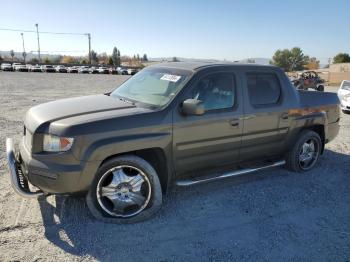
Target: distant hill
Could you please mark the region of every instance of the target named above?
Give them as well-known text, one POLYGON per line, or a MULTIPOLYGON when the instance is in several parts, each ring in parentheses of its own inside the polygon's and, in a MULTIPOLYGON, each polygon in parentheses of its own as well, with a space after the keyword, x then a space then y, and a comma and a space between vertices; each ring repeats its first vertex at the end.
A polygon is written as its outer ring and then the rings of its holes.
MULTIPOLYGON (((182 57, 176 57, 179 61, 186 62, 224 62, 222 61, 230 62, 251 63, 261 64, 265 65, 269 64, 270 59, 268 58, 248 58, 240 60, 232 61, 227 60, 209 59, 190 58, 182 57)), ((161 62, 172 61, 174 57, 154 57, 149 59, 150 62, 161 62)), ((41 58, 43 59, 47 58, 52 61, 58 59, 58 58, 63 55, 57 54, 41 54, 41 58)), ((27 53, 26 60, 29 61, 33 58, 38 58, 38 55, 36 54, 31 53, 27 53)), ((10 53, 10 51, 0 51, 0 56, 5 57, 11 58, 10 53)), ((15 58, 21 60, 23 59, 22 52, 15 52, 15 58)))
MULTIPOLYGON (((184 62, 218 62, 221 60, 210 59, 206 59, 190 58, 180 57, 176 57, 179 61, 184 62)), ((169 61, 169 62, 173 60, 173 57, 152 57, 154 58, 149 58, 150 61, 159 62, 164 62, 169 61)))
MULTIPOLYGON (((55 55, 45 54, 41 54, 41 58, 43 59, 48 58, 51 60, 54 60, 61 56, 56 54, 55 55)), ((4 58, 5 57, 11 58, 10 51, 0 51, 0 56, 4 58)), ((38 55, 36 54, 31 53, 27 53, 26 58, 27 61, 31 60, 33 58, 38 58, 38 55)), ((14 57, 20 60, 23 59, 22 52, 14 52, 15 56, 14 57)))
POLYGON ((271 59, 269 58, 246 58, 248 59, 239 60, 239 62, 244 63, 254 63, 258 64, 267 65, 269 64, 271 59))
MULTIPOLYGON (((230 61, 226 60, 208 59, 187 58, 182 57, 176 57, 179 61, 186 62, 221 62, 225 61, 230 62, 251 63, 262 64, 264 65, 268 65, 271 59, 267 58, 248 58, 240 60, 230 61)), ((168 61, 172 61, 173 57, 162 57, 158 58, 151 58, 148 60, 156 62, 168 61)))

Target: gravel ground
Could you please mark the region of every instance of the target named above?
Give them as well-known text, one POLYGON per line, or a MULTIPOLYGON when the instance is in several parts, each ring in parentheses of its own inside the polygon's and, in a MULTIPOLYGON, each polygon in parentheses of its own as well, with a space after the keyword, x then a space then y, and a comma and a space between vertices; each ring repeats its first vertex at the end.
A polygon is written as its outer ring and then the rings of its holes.
MULTIPOLYGON (((91 217, 82 198, 54 196, 37 200, 25 200, 17 196, 10 187, 5 157, 5 137, 20 138, 23 128, 22 121, 25 113, 31 106, 60 98, 107 92, 127 78, 123 76, 97 75, 84 75, 0 72, 0 224, 0 261, 175 261, 350 261, 350 115, 342 114, 340 134, 334 141, 326 146, 326 151, 317 167, 307 174, 295 174, 282 168, 212 183, 185 188, 174 188, 165 198, 163 207, 156 217, 148 221, 133 225, 116 225, 100 223, 91 217)), ((335 87, 326 90, 336 92, 335 87)))

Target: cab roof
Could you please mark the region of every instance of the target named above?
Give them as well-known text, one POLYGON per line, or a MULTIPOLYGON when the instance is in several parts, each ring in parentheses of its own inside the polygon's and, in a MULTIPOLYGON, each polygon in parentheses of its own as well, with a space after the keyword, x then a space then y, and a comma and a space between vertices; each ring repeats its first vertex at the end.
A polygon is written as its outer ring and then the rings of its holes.
POLYGON ((151 66, 154 67, 167 67, 172 68, 185 69, 195 71, 206 68, 221 67, 225 66, 229 67, 246 68, 246 67, 250 68, 257 67, 272 68, 276 68, 275 66, 269 65, 263 65, 251 63, 247 63, 227 62, 164 62, 166 63, 161 63, 153 65, 151 66))

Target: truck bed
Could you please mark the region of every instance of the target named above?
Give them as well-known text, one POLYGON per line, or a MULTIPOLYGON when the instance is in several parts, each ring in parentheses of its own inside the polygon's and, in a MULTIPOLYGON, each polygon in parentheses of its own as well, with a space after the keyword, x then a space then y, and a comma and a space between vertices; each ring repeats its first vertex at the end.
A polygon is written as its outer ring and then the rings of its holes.
POLYGON ((328 123, 332 123, 338 121, 339 119, 339 99, 336 93, 326 92, 308 91, 298 90, 300 101, 300 107, 303 108, 315 108, 320 109, 326 111, 328 120, 328 123))

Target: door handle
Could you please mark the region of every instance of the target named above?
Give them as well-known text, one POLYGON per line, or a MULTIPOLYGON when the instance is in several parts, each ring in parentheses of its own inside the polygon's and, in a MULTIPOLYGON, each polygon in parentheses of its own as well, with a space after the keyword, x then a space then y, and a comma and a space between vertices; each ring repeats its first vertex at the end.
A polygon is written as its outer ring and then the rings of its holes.
POLYGON ((239 119, 231 119, 230 121, 229 119, 229 124, 233 127, 238 127, 239 125, 239 119))
POLYGON ((289 118, 289 114, 288 113, 284 113, 281 115, 281 119, 286 120, 289 118))

